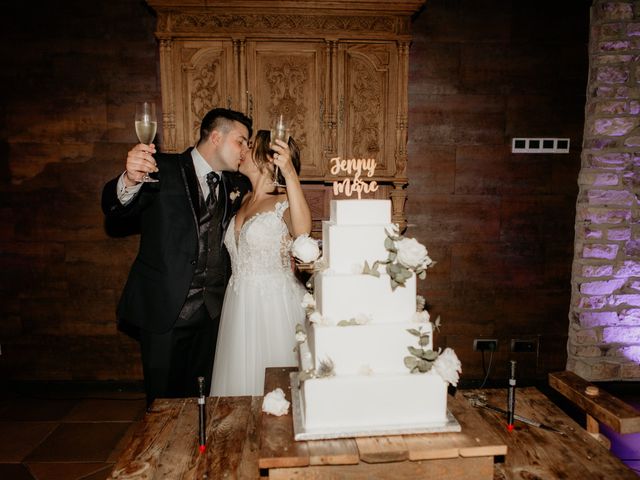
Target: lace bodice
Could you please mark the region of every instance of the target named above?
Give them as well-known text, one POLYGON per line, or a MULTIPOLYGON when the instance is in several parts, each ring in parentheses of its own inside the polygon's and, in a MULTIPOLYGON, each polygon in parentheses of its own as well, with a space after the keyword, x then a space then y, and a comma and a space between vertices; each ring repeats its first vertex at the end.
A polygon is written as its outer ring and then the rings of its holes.
POLYGON ((231 220, 225 235, 224 242, 229 252, 232 265, 232 277, 230 285, 242 279, 251 279, 261 275, 283 274, 287 275, 291 274, 290 257, 291 239, 286 225, 282 217, 288 206, 288 201, 277 202, 274 211, 261 212, 256 214, 245 221, 240 230, 236 232, 235 215, 231 220))

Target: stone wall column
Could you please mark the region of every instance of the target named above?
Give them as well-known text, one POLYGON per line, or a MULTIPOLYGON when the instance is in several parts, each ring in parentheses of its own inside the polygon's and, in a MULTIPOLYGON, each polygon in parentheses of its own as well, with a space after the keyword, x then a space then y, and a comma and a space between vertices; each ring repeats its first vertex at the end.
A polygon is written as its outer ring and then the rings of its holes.
POLYGON ((589 53, 590 62, 583 147, 576 212, 575 239, 567 369, 589 380, 640 380, 640 210, 638 205, 640 183, 640 1, 615 1, 595 0, 592 8, 589 53))

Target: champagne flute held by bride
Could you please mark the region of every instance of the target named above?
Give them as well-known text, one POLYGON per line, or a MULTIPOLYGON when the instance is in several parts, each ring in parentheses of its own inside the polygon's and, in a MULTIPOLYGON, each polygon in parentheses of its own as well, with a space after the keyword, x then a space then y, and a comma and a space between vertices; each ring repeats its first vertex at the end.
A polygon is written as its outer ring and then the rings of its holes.
MULTIPOLYGON (((155 103, 153 102, 142 102, 137 104, 136 103, 135 126, 136 134, 140 143, 147 145, 152 143, 157 131, 157 121, 155 103)), ((151 177, 148 173, 145 173, 142 178, 142 182, 158 182, 159 180, 151 177)))
MULTIPOLYGON (((271 143, 274 144, 276 140, 280 140, 288 144, 289 136, 289 128, 285 123, 283 119, 283 115, 281 113, 276 119, 273 124, 270 131, 271 139, 271 143)), ((287 187, 283 183, 279 182, 279 167, 276 165, 274 165, 274 179, 273 184, 277 187, 287 187)))

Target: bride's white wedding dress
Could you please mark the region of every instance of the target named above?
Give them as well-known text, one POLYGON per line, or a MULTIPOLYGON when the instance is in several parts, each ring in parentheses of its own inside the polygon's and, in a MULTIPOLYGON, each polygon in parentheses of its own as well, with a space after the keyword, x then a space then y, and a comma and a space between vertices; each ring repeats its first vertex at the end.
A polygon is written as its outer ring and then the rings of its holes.
POLYGON ((297 364, 295 352, 295 325, 303 322, 305 314, 301 304, 305 289, 292 272, 290 257, 291 238, 282 217, 289 204, 286 200, 277 203, 274 211, 261 212, 246 220, 240 230, 236 232, 235 217, 231 219, 224 240, 231 258, 232 274, 225 294, 215 356, 211 392, 211 396, 263 395, 265 367, 293 366, 297 364))

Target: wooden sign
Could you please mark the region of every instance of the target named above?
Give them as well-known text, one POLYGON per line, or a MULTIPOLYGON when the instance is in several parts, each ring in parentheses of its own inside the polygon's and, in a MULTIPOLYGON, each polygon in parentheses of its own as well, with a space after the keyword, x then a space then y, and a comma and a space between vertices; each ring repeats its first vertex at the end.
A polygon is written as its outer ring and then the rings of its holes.
POLYGON ((334 197, 343 192, 349 198, 355 193, 360 200, 363 193, 371 193, 377 191, 379 187, 375 180, 370 181, 366 181, 361 178, 364 172, 369 179, 374 175, 377 164, 376 160, 371 158, 360 158, 342 159, 339 157, 335 157, 330 160, 331 165, 330 170, 331 174, 337 176, 341 174, 352 175, 354 177, 333 181, 333 191, 334 197))

